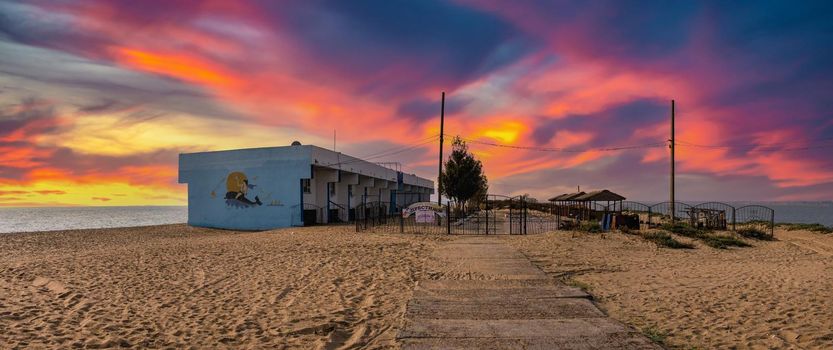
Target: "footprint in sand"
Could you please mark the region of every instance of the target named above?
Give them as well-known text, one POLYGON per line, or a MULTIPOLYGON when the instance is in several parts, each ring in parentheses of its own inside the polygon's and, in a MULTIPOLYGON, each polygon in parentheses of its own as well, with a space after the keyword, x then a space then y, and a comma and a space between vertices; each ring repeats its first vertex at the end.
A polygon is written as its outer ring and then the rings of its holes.
POLYGON ((194 271, 195 288, 193 289, 198 289, 203 287, 205 283, 206 277, 205 271, 199 268, 194 271))
POLYGON ((787 242, 801 248, 806 249, 823 256, 833 256, 833 248, 815 240, 811 240, 796 238, 792 239, 787 242))
POLYGON ((67 292, 66 286, 62 283, 58 281, 48 279, 44 277, 38 276, 32 281, 32 285, 36 287, 40 287, 45 288, 51 292, 59 295, 63 294, 67 292))

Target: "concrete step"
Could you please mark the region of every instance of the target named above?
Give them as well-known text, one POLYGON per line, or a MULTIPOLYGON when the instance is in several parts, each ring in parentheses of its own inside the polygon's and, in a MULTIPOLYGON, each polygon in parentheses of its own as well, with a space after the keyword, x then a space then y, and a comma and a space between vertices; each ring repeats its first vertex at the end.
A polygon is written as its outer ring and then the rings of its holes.
POLYGON ((569 286, 552 279, 537 279, 512 279, 490 280, 423 280, 418 282, 415 290, 414 299, 421 295, 465 298, 463 297, 480 298, 503 297, 507 295, 524 297, 534 299, 541 298, 562 297, 589 298, 590 296, 579 288, 569 286), (447 294, 439 294, 443 291, 447 294))
POLYGON ((419 281, 406 309, 404 326, 397 338, 404 349, 649 349, 660 349, 643 335, 607 317, 593 304, 589 295, 577 288, 567 286, 549 277, 517 250, 508 246, 503 240, 492 237, 471 237, 448 242, 434 251, 434 257, 438 259, 437 273, 431 275, 441 279, 419 281))
POLYGON ((596 350, 600 349, 657 350, 662 349, 638 334, 616 334, 605 338, 589 337, 565 338, 560 337, 552 338, 543 337, 539 338, 513 339, 508 338, 496 339, 472 338, 413 338, 400 340, 402 350, 461 350, 465 349, 480 350, 516 349, 537 350, 596 350))
POLYGON ((525 300, 517 298, 508 298, 501 300, 496 299, 486 302, 482 300, 446 300, 434 298, 415 298, 409 302, 405 316, 410 320, 433 319, 503 320, 544 319, 579 318, 591 318, 604 317, 605 315, 593 305, 589 299, 579 298, 560 298, 525 300))
POLYGON ((643 336, 608 318, 558 319, 542 320, 537 319, 521 320, 464 320, 460 319, 422 320, 415 322, 408 322, 399 337, 403 349, 500 349, 504 348, 545 349, 661 349, 643 336))

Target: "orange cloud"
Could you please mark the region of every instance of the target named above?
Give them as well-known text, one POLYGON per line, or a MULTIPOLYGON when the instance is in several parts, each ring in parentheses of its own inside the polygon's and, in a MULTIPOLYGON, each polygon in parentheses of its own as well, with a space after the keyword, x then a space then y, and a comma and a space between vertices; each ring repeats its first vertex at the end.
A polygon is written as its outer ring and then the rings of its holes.
POLYGON ((61 195, 66 194, 66 191, 60 190, 38 190, 33 192, 43 195, 61 195))
POLYGON ((129 48, 113 48, 116 59, 129 66, 146 71, 170 76, 178 79, 211 86, 228 88, 240 85, 239 80, 221 67, 199 58, 182 53, 170 54, 155 53, 129 48))
POLYGON ((47 150, 32 148, 34 147, 24 147, 0 146, 0 164, 11 167, 22 168, 27 168, 40 166, 44 165, 43 162, 35 159, 42 159, 49 156, 51 152, 47 150))

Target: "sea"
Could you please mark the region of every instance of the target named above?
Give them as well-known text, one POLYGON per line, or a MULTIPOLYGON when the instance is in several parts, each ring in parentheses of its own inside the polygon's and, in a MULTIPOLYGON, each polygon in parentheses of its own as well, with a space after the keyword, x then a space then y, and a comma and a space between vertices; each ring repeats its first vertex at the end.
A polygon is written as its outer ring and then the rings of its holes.
POLYGON ((77 229, 144 226, 183 223, 187 223, 187 206, 96 206, 94 207, 28 207, 0 208, 0 233, 46 231, 77 229))
MULTIPOLYGON (((44 231, 141 226, 183 223, 187 222, 187 206, 113 206, 111 207, 38 207, 16 208, 0 208, 0 233, 44 231)), ((833 227, 833 200, 822 202, 736 202, 728 203, 736 207, 753 204, 766 206, 775 209, 775 222, 804 223, 819 223, 829 227, 833 227)))
POLYGON ((809 224, 818 223, 829 227, 833 227, 833 201, 809 201, 805 202, 731 202, 727 203, 737 208, 744 205, 761 205, 774 209, 774 219, 776 223, 805 223, 809 224))

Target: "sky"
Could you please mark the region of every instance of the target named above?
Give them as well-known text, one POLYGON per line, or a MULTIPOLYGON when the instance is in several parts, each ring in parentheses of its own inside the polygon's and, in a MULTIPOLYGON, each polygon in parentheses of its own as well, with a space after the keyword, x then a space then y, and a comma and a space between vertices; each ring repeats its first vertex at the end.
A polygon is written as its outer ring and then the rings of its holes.
POLYGON ((177 183, 177 156, 182 152, 289 145, 294 140, 331 149, 336 129, 336 150, 358 157, 388 153, 371 161, 399 161, 407 172, 436 179, 438 144, 440 93, 446 91, 446 156, 452 135, 461 135, 484 165, 492 194, 529 194, 542 200, 566 192, 607 188, 634 200, 662 200, 668 197, 670 100, 676 100, 678 200, 832 200, 833 192, 833 3, 826 1, 504 1, 497 0, 343 1, 0 1, 0 206, 143 205, 186 205, 186 185, 177 183))

